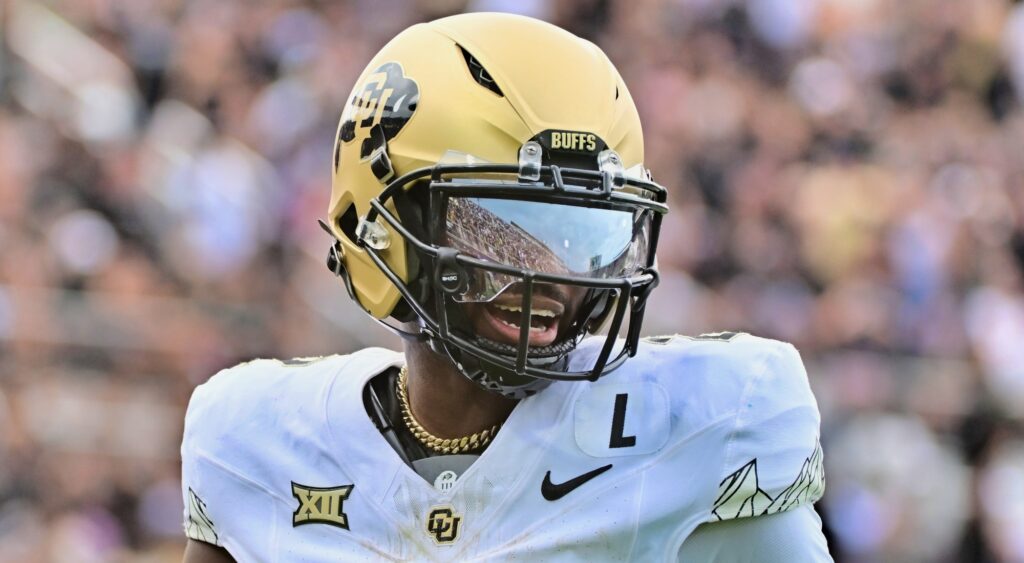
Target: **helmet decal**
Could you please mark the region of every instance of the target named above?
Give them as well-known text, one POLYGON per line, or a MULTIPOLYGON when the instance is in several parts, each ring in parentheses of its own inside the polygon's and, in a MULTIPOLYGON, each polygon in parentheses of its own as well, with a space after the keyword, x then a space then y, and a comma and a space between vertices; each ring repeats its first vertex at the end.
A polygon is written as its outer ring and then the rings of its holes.
POLYGON ((595 156, 607 148, 606 142, 593 133, 577 131, 561 130, 553 130, 549 129, 538 134, 535 138, 548 151, 560 152, 581 153, 595 156))
POLYGON ((382 65, 375 71, 367 76, 363 85, 349 101, 343 113, 339 136, 341 141, 348 143, 355 139, 357 130, 369 130, 380 124, 385 140, 389 140, 399 133, 415 112, 419 99, 419 88, 415 81, 405 76, 401 65, 395 62, 390 62, 382 65))

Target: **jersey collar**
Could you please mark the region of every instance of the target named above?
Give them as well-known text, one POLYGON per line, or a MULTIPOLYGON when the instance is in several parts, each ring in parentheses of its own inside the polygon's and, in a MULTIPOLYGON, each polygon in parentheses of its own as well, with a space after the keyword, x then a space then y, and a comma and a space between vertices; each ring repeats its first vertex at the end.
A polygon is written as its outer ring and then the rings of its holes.
POLYGON ((325 398, 326 417, 333 447, 329 450, 333 460, 355 483, 355 494, 363 495, 368 504, 377 506, 385 517, 399 527, 408 524, 408 510, 417 504, 449 502, 477 506, 479 511, 475 516, 481 524, 490 519, 507 498, 521 488, 534 467, 549 449, 560 420, 570 414, 567 396, 576 385, 558 382, 538 394, 523 400, 516 406, 491 444, 463 474, 451 490, 442 493, 405 464, 370 419, 363 405, 363 389, 370 379, 387 369, 404 365, 405 359, 401 353, 371 347, 356 353, 331 383, 325 398))

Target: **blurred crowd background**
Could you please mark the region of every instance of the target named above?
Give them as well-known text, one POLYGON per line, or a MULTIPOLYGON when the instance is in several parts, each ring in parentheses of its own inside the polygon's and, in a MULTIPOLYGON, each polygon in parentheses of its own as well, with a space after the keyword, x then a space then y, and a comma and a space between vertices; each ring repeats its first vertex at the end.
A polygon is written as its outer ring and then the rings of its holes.
POLYGON ((0 562, 175 561, 183 546, 178 448, 184 409, 192 388, 218 370, 250 357, 319 355, 396 342, 357 311, 323 263, 329 241, 314 223, 326 212, 335 121, 358 73, 380 45, 408 24, 466 10, 515 11, 552 21, 603 46, 624 76, 644 118, 649 168, 671 191, 672 210, 659 248, 663 282, 648 313, 647 334, 742 330, 792 341, 802 350, 822 410, 828 491, 819 507, 837 561, 1024 561, 1024 37, 1024 5, 1006 0, 442 0, 132 0, 0 1, 0 562))

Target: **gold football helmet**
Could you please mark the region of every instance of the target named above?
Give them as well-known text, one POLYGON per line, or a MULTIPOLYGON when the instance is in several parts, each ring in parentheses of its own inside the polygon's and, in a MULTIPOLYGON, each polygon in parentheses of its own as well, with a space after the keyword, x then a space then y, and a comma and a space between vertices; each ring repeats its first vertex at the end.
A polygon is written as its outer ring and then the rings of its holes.
POLYGON ((488 389, 513 397, 524 397, 554 380, 596 379, 635 353, 647 295, 657 282, 654 258, 661 216, 667 212, 665 189, 652 182, 643 164, 643 138, 637 110, 618 72, 598 47, 551 24, 515 15, 478 13, 450 17, 408 28, 385 46, 360 75, 341 116, 334 153, 333 187, 326 227, 336 239, 328 259, 329 267, 344 279, 350 294, 369 314, 404 336, 426 340, 436 352, 448 355, 464 374, 488 389), (588 365, 570 367, 568 355, 586 334, 607 323, 609 330, 603 346, 588 365), (482 335, 475 315, 488 317, 489 336, 482 335), (615 344, 625 322, 629 327, 622 345, 615 344))

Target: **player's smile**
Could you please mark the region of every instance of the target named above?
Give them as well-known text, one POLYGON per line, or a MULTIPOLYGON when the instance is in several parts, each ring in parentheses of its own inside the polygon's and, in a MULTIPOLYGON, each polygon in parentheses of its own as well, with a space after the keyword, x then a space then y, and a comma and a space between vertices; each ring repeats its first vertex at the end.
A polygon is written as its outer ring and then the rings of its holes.
MULTIPOLYGON (((501 297, 490 303, 480 307, 480 315, 494 334, 494 337, 486 335, 493 340, 513 344, 519 341, 522 318, 521 297, 516 295, 501 297)), ((564 307, 560 302, 539 296, 534 298, 530 317, 529 342, 530 346, 545 346, 553 343, 558 335, 559 322, 563 315, 564 307)))
MULTIPOLYGON (((573 318, 574 312, 578 307, 579 297, 563 286, 540 286, 533 295, 531 307, 529 345, 535 347, 547 346, 556 342, 564 326, 563 320, 573 318)), ((518 344, 522 319, 522 296, 519 292, 507 291, 488 303, 469 305, 469 315, 478 334, 493 341, 511 344, 518 344)))

